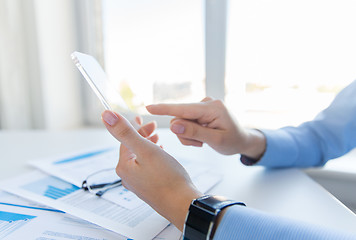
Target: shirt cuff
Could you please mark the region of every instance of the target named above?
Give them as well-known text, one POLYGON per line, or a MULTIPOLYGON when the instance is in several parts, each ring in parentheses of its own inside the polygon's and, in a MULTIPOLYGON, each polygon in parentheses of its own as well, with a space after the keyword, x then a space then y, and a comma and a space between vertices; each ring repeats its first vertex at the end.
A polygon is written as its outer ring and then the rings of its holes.
POLYGON ((264 134, 266 138, 266 147, 265 151, 261 157, 257 159, 249 157, 245 155, 241 155, 240 160, 244 165, 249 166, 257 165, 262 166, 274 168, 285 167, 289 167, 294 165, 295 159, 297 155, 297 148, 293 138, 286 130, 288 127, 287 128, 275 130, 259 130, 264 134), (288 156, 288 162, 286 157, 286 156, 288 156))
POLYGON ((298 146, 294 139, 293 134, 290 134, 288 130, 295 129, 290 127, 286 127, 281 129, 275 130, 263 130, 263 132, 266 137, 266 149, 264 154, 262 158, 258 161, 256 165, 258 165, 273 168, 278 168, 291 167, 295 166, 296 159, 298 158, 298 146))
POLYGON ((240 160, 244 165, 249 166, 255 165, 259 160, 259 159, 250 158, 250 157, 243 155, 241 155, 240 158, 240 160))

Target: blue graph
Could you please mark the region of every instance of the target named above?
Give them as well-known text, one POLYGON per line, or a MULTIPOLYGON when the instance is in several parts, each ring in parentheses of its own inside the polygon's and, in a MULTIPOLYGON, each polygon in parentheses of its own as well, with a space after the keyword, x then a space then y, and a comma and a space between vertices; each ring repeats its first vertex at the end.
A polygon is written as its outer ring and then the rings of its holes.
POLYGON ((41 195, 55 200, 61 198, 70 194, 80 189, 80 188, 74 185, 64 181, 55 177, 50 176, 45 178, 44 178, 26 185, 22 186, 22 188, 34 193, 39 194, 41 195))
POLYGON ((108 148, 110 149, 105 149, 93 152, 86 153, 76 156, 61 160, 54 162, 54 164, 61 164, 70 162, 80 160, 84 160, 86 159, 100 154, 106 152, 113 150, 115 150, 115 148, 108 148))
POLYGON ((2 239, 18 229, 27 223, 32 219, 36 217, 36 216, 27 215, 15 213, 0 211, 0 239, 2 239))

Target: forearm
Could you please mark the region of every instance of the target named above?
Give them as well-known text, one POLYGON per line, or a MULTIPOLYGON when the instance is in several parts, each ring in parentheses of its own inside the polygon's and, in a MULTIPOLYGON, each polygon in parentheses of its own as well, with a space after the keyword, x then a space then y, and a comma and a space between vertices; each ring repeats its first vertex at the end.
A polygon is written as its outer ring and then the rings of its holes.
POLYGON ((161 199, 155 202, 159 203, 157 208, 154 207, 158 212, 177 227, 181 231, 183 231, 184 226, 189 207, 193 199, 199 198, 204 195, 197 190, 196 190, 194 186, 186 185, 184 190, 171 189, 170 193, 166 194, 166 199, 161 199))
POLYGON ((349 233, 322 227, 298 221, 276 216, 245 207, 237 206, 232 206, 227 209, 220 222, 217 228, 213 239, 218 240, 222 239, 226 240, 233 239, 263 239, 267 240, 278 239, 294 240, 301 239, 329 240, 333 239, 348 240, 356 240, 356 235, 349 233))

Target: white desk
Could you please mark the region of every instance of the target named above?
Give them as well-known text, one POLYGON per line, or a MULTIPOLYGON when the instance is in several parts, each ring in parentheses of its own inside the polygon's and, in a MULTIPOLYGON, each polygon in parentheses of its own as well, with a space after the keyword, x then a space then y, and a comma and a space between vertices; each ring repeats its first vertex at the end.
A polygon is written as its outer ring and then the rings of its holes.
MULTIPOLYGON (((245 202, 248 206, 279 215, 331 227, 350 231, 356 233, 356 216, 334 197, 301 171, 296 169, 284 170, 266 170, 261 167, 245 167, 240 162, 238 156, 223 156, 216 153, 208 147, 199 148, 187 147, 181 145, 174 135, 167 130, 159 130, 160 143, 164 145, 166 151, 178 158, 186 156, 191 159, 214 165, 218 171, 223 171, 224 179, 210 192, 212 193, 226 196, 230 198, 245 202)), ((83 149, 92 146, 115 143, 113 137, 103 129, 94 129, 65 132, 26 131, 22 132, 0 131, 0 179, 2 179, 29 171, 31 168, 26 166, 26 162, 31 159, 47 157, 56 154, 83 149)))
POLYGON ((344 203, 356 213, 356 148, 351 151, 343 156, 337 159, 328 161, 324 167, 320 168, 305 169, 306 174, 324 187, 335 196, 344 203))

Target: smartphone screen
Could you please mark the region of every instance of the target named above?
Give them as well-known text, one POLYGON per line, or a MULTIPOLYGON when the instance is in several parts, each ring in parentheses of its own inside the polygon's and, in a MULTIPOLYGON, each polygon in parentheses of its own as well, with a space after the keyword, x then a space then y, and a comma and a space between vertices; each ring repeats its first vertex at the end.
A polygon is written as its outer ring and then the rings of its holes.
POLYGON ((124 110, 128 111, 129 109, 125 102, 120 95, 115 89, 113 85, 109 80, 106 74, 103 69, 95 58, 89 55, 78 52, 73 52, 71 55, 72 59, 79 70, 88 83, 103 105, 105 109, 112 111, 119 110, 124 110))

